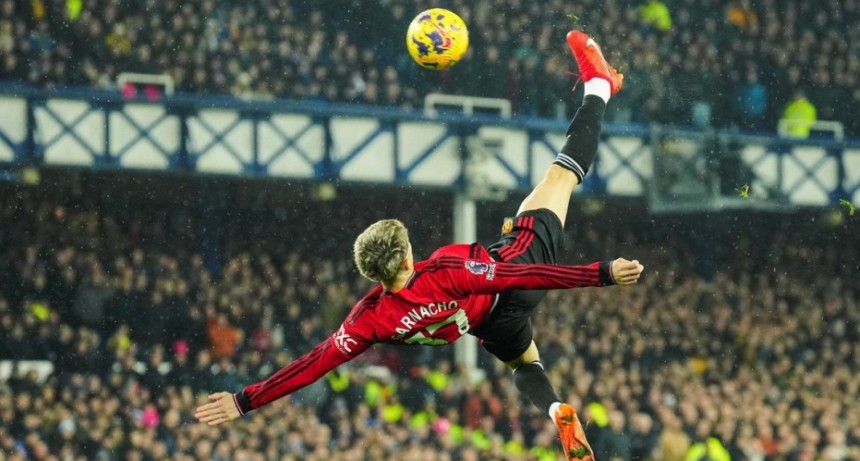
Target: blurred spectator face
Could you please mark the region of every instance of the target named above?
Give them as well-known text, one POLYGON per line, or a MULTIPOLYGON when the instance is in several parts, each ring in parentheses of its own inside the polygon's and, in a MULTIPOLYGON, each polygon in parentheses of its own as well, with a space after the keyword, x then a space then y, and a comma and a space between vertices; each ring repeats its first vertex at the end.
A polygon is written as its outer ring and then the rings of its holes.
POLYGON ((15 2, 12 0, 3 0, 0 4, 0 14, 5 18, 12 18, 15 10, 15 2))

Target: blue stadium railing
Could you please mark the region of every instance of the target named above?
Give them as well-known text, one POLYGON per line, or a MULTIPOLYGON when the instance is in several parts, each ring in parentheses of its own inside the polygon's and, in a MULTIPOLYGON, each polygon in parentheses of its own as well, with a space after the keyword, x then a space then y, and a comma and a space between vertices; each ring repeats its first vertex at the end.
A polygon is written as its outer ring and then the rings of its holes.
MULTIPOLYGON (((567 120, 527 118, 502 119, 491 115, 474 116, 452 113, 430 116, 414 111, 312 101, 246 101, 224 96, 176 95, 157 101, 124 99, 118 92, 87 89, 63 89, 50 92, 0 84, 0 162, 9 171, 25 166, 68 166, 101 169, 172 170, 201 173, 296 178, 318 181, 410 184, 460 188, 469 183, 496 189, 526 189, 535 184, 564 141, 567 120)), ((766 134, 695 130, 654 126, 605 124, 598 163, 582 187, 587 194, 641 197, 664 209, 710 209, 754 204, 797 206, 829 206, 844 200, 860 202, 860 141, 823 139, 793 140, 766 134), (761 200, 739 200, 734 191, 750 188, 761 200)))

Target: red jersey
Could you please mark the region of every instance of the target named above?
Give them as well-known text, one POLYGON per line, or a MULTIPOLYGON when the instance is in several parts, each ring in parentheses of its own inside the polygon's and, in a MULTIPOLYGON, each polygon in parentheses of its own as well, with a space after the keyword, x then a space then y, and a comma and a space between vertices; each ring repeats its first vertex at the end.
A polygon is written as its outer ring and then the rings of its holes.
POLYGON ((494 261, 482 246, 458 244, 441 247, 427 260, 415 263, 413 274, 402 289, 392 293, 379 285, 356 303, 339 329, 307 353, 265 380, 248 386, 233 398, 242 413, 255 409, 314 382, 339 365, 354 358, 376 343, 404 345, 444 345, 454 342, 486 319, 497 301, 499 293, 512 290, 555 289, 612 285, 609 263, 595 263, 585 266, 565 266, 545 264, 515 264, 494 261))

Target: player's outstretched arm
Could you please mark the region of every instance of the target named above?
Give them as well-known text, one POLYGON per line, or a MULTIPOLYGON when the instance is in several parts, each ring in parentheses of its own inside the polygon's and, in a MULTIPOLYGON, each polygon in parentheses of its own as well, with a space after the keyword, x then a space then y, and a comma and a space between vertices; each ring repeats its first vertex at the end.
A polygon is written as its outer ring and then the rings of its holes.
POLYGON ((359 355, 372 345, 372 341, 350 330, 344 325, 336 332, 321 342, 309 352, 281 369, 267 379, 248 386, 238 393, 220 392, 209 395, 210 402, 197 408, 194 415, 199 421, 214 426, 229 422, 251 411, 288 395, 316 381, 333 369, 359 355))
POLYGON ((632 260, 632 261, 622 258, 618 258, 611 262, 611 273, 613 281, 617 285, 628 285, 636 283, 644 270, 644 266, 637 260, 632 260))
POLYGON ((644 268, 638 261, 631 261, 621 258, 612 261, 596 262, 586 265, 522 264, 499 262, 492 262, 464 259, 454 256, 443 256, 434 260, 435 268, 447 270, 449 285, 457 294, 478 293, 490 294, 510 290, 561 289, 591 287, 600 287, 614 285, 628 285, 637 282, 644 268))

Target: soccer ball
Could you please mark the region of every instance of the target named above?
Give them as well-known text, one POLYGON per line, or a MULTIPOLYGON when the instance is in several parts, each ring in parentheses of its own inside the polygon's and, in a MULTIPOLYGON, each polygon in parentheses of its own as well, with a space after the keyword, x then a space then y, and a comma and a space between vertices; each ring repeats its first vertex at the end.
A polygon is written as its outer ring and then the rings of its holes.
POLYGON ((448 10, 440 8, 434 8, 425 11, 416 16, 410 24, 406 36, 406 43, 408 51, 415 62, 422 67, 429 69, 441 70, 449 68, 458 62, 466 51, 469 43, 468 30, 463 20, 456 14, 448 10))

